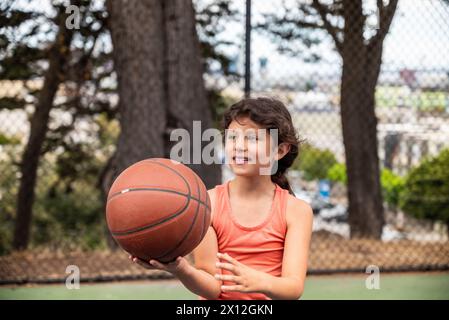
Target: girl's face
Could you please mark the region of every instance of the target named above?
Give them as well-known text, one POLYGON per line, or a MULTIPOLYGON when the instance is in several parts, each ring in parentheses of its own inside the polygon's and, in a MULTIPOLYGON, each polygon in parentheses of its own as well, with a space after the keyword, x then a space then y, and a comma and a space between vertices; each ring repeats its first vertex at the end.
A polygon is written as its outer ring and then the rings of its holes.
POLYGON ((262 128, 254 122, 248 117, 243 116, 231 122, 227 130, 225 130, 225 147, 226 161, 230 166, 235 175, 252 176, 264 174, 268 175, 272 174, 270 170, 273 161, 278 159, 277 152, 271 150, 275 143, 270 135, 268 130, 262 128))

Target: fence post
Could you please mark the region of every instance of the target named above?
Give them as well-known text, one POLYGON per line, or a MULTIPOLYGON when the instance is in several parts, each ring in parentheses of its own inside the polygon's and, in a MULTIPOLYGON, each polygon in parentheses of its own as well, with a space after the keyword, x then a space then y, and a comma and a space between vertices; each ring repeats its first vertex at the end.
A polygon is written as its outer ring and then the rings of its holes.
POLYGON ((251 59, 251 0, 246 0, 246 17, 245 40, 245 86, 244 90, 245 94, 245 98, 250 96, 251 88, 251 65, 250 67, 251 59))

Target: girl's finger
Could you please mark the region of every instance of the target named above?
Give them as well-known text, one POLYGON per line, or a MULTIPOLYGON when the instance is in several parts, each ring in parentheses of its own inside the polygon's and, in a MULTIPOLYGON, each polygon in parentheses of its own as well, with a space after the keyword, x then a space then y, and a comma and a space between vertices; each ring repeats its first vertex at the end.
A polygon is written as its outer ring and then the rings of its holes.
POLYGON ((244 292, 244 287, 241 285, 233 285, 227 286, 229 285, 224 285, 220 287, 223 292, 228 292, 232 291, 239 292, 244 292))
POLYGON ((221 269, 225 269, 234 273, 236 273, 236 267, 232 264, 228 263, 224 263, 218 262, 216 263, 216 267, 221 269))
POLYGON ((173 261, 168 263, 168 265, 173 266, 177 266, 181 263, 182 259, 182 257, 178 257, 173 261))
POLYGON ((219 280, 229 281, 233 282, 237 284, 241 284, 240 283, 241 278, 234 275, 229 275, 215 274, 215 278, 219 280))
POLYGON ((217 253, 218 258, 221 259, 228 261, 230 263, 235 264, 233 265, 237 265, 240 263, 235 259, 233 258, 228 254, 217 253))
POLYGON ((150 265, 151 265, 156 268, 160 269, 165 270, 167 269, 166 265, 163 264, 156 260, 153 259, 149 261, 150 265))
POLYGON ((174 261, 178 264, 180 264, 183 260, 184 258, 181 256, 177 257, 178 258, 174 261))
POLYGON ((138 264, 143 267, 147 268, 148 269, 154 269, 154 267, 146 262, 138 258, 134 257, 133 258, 133 262, 137 263, 138 264))

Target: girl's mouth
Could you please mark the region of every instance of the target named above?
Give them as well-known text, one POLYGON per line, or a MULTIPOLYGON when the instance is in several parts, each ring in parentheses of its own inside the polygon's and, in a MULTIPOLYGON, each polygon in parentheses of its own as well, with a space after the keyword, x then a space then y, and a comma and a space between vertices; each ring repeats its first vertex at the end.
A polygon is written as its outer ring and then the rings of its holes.
POLYGON ((241 164, 248 163, 249 159, 250 158, 245 157, 235 156, 232 158, 235 163, 237 164, 241 164))

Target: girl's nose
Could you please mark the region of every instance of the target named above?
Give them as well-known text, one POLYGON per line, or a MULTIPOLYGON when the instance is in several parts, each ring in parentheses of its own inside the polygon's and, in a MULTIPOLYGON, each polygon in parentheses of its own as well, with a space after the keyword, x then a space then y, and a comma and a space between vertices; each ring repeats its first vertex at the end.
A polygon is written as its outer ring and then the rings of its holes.
POLYGON ((246 150, 245 144, 243 143, 237 143, 235 146, 235 151, 238 152, 245 152, 246 150))
POLYGON ((245 140, 243 136, 239 136, 236 140, 235 145, 235 149, 241 151, 241 150, 245 150, 246 149, 246 145, 245 140))

